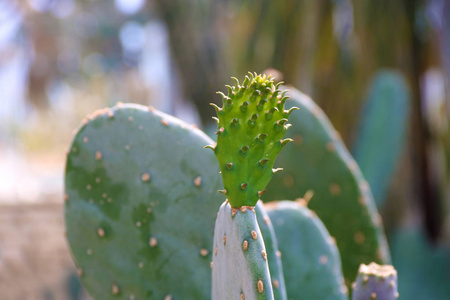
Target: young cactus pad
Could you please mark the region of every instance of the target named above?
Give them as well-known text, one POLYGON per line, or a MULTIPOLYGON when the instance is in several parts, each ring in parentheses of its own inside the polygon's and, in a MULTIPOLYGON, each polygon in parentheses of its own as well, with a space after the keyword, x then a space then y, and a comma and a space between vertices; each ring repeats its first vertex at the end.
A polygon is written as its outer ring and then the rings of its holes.
POLYGON ((120 299, 137 299, 141 300, 160 299, 180 300, 185 299, 211 299, 211 271, 210 266, 213 250, 213 230, 217 209, 223 199, 216 191, 222 184, 214 155, 201 147, 212 142, 203 132, 173 117, 140 105, 124 105, 96 112, 76 133, 67 158, 65 186, 66 191, 65 216, 68 241, 81 278, 93 299, 109 300, 120 299))
POLYGON ((361 264, 356 281, 353 286, 353 295, 352 300, 396 300, 399 296, 397 289, 397 272, 392 265, 379 265, 375 263, 372 263, 368 265, 361 264))
POLYGON ((284 169, 279 176, 275 176, 268 186, 268 190, 262 199, 263 201, 277 199, 295 199, 304 195, 309 189, 314 193, 314 197, 309 204, 309 208, 314 210, 325 225, 330 234, 336 238, 338 248, 341 255, 344 277, 349 288, 354 279, 361 263, 369 263, 373 261, 384 264, 390 263, 389 252, 383 230, 382 221, 376 209, 369 186, 364 179, 358 166, 349 153, 339 136, 322 110, 316 105, 312 99, 289 86, 289 93, 290 99, 286 102, 286 106, 297 106, 301 109, 289 119, 293 125, 288 135, 295 141, 278 156, 277 161, 284 169))
POLYGON ((236 79, 236 86, 228 86, 228 95, 222 94, 223 102, 222 109, 213 104, 216 110, 218 126, 216 146, 207 146, 213 149, 219 163, 224 185, 222 192, 226 195, 231 207, 254 206, 265 190, 267 184, 278 169, 274 170, 272 168, 276 157, 281 150, 291 139, 282 139, 290 125, 286 123, 291 112, 297 108, 293 107, 289 110, 284 109, 287 98, 278 88, 280 84, 275 84, 271 77, 251 74, 247 76, 241 86, 236 79))
POLYGON ((232 208, 228 202, 224 202, 220 208, 216 221, 214 236, 214 247, 212 271, 212 300, 219 300, 241 299, 252 300, 267 300, 274 299, 269 268, 267 261, 267 254, 263 238, 257 222, 256 215, 253 207, 232 208))
POLYGON ((293 300, 326 299, 331 300, 348 300, 348 290, 344 283, 339 252, 333 239, 315 213, 307 208, 304 200, 297 201, 283 201, 271 202, 265 205, 268 214, 275 230, 276 235, 283 265, 283 271, 286 284, 288 299, 293 300))

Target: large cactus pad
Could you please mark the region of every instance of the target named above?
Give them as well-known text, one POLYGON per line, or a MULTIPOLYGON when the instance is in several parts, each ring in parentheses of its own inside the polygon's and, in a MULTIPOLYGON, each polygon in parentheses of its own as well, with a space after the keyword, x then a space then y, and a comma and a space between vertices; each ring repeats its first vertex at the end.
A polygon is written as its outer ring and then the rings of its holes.
POLYGON ((222 186, 214 155, 201 147, 212 142, 204 133, 178 120, 162 113, 149 111, 146 107, 134 105, 123 105, 122 107, 98 111, 77 133, 71 146, 66 165, 66 201, 65 212, 68 241, 83 281, 89 292, 96 299, 210 299, 211 283, 210 263, 211 259, 213 230, 217 209, 223 200, 216 191, 222 186))
POLYGON ((272 202, 265 205, 275 230, 283 264, 283 272, 285 277, 288 299, 293 300, 326 299, 331 300, 343 300, 348 299, 347 288, 344 283, 339 252, 333 239, 315 213, 307 208, 303 199, 297 202, 289 201, 272 202))
POLYGON ((295 141, 279 155, 277 161, 285 170, 278 176, 274 176, 263 199, 295 199, 301 197, 308 191, 312 191, 314 196, 309 205, 317 214, 327 228, 331 235, 335 237, 341 255, 344 275, 348 286, 355 279, 360 263, 369 263, 373 261, 381 263, 389 263, 389 254, 381 222, 381 218, 377 212, 369 186, 363 177, 356 163, 349 153, 339 136, 323 112, 311 99, 292 88, 289 88, 290 101, 286 102, 286 106, 297 106, 301 109, 289 119, 294 124, 288 135, 295 141))

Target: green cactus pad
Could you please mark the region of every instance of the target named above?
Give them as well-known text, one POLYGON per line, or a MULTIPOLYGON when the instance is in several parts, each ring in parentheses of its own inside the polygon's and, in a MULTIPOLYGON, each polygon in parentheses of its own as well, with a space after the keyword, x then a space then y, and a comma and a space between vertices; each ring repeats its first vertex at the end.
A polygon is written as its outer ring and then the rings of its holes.
POLYGON ((224 199, 216 192, 222 185, 214 155, 201 147, 212 142, 203 132, 168 115, 137 105, 124 105, 116 108, 99 111, 79 129, 72 143, 67 160, 65 185, 66 193, 65 215, 68 242, 82 279, 90 294, 96 299, 108 300, 119 299, 211 299, 211 276, 210 263, 213 251, 212 246, 213 230, 217 209, 224 199))
POLYGON ((355 158, 370 186, 374 196, 375 201, 378 207, 382 206, 385 200, 388 187, 398 162, 404 146, 409 121, 410 99, 408 87, 405 80, 402 75, 396 72, 387 70, 378 72, 374 79, 367 99, 362 114, 358 132, 352 151, 355 158))
POLYGON ((331 235, 336 238, 342 261, 343 271, 347 286, 355 279, 360 263, 369 263, 373 261, 384 264, 390 263, 389 253, 382 226, 382 221, 376 209, 369 186, 363 177, 357 164, 351 156, 335 130, 321 109, 308 97, 293 88, 289 88, 289 94, 292 100, 287 102, 287 106, 297 106, 301 109, 289 120, 294 124, 288 135, 295 141, 277 158, 277 163, 284 168, 283 172, 273 178, 262 200, 285 199, 295 199, 303 196, 308 191, 313 192, 314 196, 308 207, 314 210, 325 225, 331 235))
POLYGON ((329 234, 325 227, 316 215, 303 204, 291 201, 281 201, 266 204, 266 209, 275 230, 278 241, 278 247, 281 252, 281 256, 288 297, 291 300, 307 300, 312 299, 343 300, 348 299, 348 291, 343 278, 339 253, 334 240, 329 234))
POLYGON ((397 289, 397 272, 392 265, 379 265, 375 263, 372 263, 368 265, 361 264, 356 281, 353 285, 353 289, 352 300, 396 300, 399 295, 397 289))
POLYGON ((266 249, 267 254, 267 258, 272 282, 273 291, 275 300, 287 300, 287 295, 284 276, 283 275, 283 268, 280 256, 276 234, 270 219, 262 203, 262 201, 258 201, 255 207, 256 217, 257 215, 257 221, 260 228, 266 249))
POLYGON ((224 202, 220 208, 216 221, 214 235, 214 247, 212 271, 212 300, 226 300, 235 299, 258 300, 274 299, 266 251, 263 238, 256 219, 256 215, 253 207, 232 208, 228 202, 224 202))
POLYGON ((217 146, 211 146, 219 162, 223 180, 224 188, 221 192, 227 195, 231 207, 254 206, 265 190, 267 184, 276 170, 272 169, 276 157, 283 147, 291 140, 283 138, 289 126, 286 122, 290 114, 295 108, 285 112, 284 108, 287 98, 270 77, 249 74, 241 85, 236 78, 236 86, 228 86, 228 96, 223 95, 223 108, 214 105, 216 109, 218 126, 217 135, 217 146))

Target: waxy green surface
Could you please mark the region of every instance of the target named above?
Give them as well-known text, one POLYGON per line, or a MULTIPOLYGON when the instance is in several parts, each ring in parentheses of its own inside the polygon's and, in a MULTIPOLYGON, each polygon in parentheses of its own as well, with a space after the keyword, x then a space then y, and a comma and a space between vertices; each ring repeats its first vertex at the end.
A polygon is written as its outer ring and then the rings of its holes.
POLYGON ((329 234, 324 225, 316 215, 304 205, 293 201, 277 201, 266 205, 267 212, 274 227, 278 242, 278 247, 281 255, 288 299, 295 300, 325 299, 330 300, 348 300, 348 290, 344 283, 339 252, 336 246, 335 241, 329 234))
POLYGON ((80 128, 73 140, 67 160, 65 185, 66 193, 65 216, 68 241, 80 275, 90 294, 96 299, 163 299, 170 294, 171 300, 192 299, 211 299, 211 262, 214 223, 217 211, 225 197, 216 192, 222 185, 214 154, 201 147, 212 142, 204 133, 168 115, 137 105, 124 105, 97 112, 80 128))
POLYGON ((259 228, 254 209, 233 209, 228 202, 224 202, 220 208, 216 221, 214 235, 214 248, 212 272, 212 300, 225 300, 236 299, 259 300, 271 300, 275 299, 273 294, 271 278, 267 258, 267 254, 262 234, 259 228))
POLYGON ((385 264, 390 263, 389 252, 383 230, 382 221, 376 209, 369 185, 364 179, 358 166, 349 153, 338 134, 320 108, 308 97, 293 88, 289 87, 290 100, 286 102, 287 107, 296 106, 301 109, 290 117, 290 121, 293 125, 289 132, 288 136, 295 141, 279 155, 276 163, 285 169, 274 177, 267 188, 267 193, 263 196, 262 201, 271 201, 277 199, 294 199, 302 197, 308 190, 315 194, 309 204, 309 208, 315 211, 325 225, 331 236, 335 237, 341 256, 344 275, 347 286, 355 279, 360 264, 374 262, 385 264))
POLYGON ((228 95, 222 94, 224 105, 220 108, 215 105, 218 124, 217 137, 217 146, 211 146, 219 162, 224 185, 223 191, 232 207, 249 206, 254 206, 265 190, 267 184, 276 170, 272 169, 276 157, 283 147, 291 140, 283 138, 289 126, 286 122, 290 114, 295 108, 285 112, 284 108, 287 98, 270 77, 249 74, 241 85, 236 78, 236 86, 228 86, 228 95))

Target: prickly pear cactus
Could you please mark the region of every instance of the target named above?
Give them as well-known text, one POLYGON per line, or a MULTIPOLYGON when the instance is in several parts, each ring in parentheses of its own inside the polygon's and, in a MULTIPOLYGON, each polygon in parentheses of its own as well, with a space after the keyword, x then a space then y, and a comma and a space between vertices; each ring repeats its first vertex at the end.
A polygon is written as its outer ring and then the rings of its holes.
POLYGON ((397 289, 397 272, 392 265, 379 265, 375 263, 372 263, 368 265, 361 264, 356 281, 353 285, 353 292, 352 300, 396 300, 399 296, 397 289))
POLYGON ((268 263, 271 277, 274 296, 274 300, 287 300, 287 295, 284 276, 283 273, 283 268, 281 260, 277 237, 269 216, 262 202, 263 201, 258 201, 255 207, 256 217, 257 215, 257 221, 260 228, 266 249, 268 263))
POLYGON ((410 106, 409 91, 405 79, 397 72, 384 70, 378 73, 374 79, 365 104, 363 110, 357 136, 352 152, 363 174, 367 180, 373 193, 375 201, 378 207, 382 206, 385 200, 388 187, 398 162, 404 146, 409 117, 410 106))
POLYGON ((315 213, 307 208, 305 200, 301 199, 297 201, 283 201, 271 202, 265 205, 268 214, 275 230, 281 257, 286 284, 288 299, 293 300, 325 299, 332 300, 343 300, 348 299, 348 290, 344 283, 339 252, 333 239, 315 213))
MULTIPOLYGON (((218 129, 217 145, 208 147, 213 149, 220 165, 224 188, 221 192, 227 196, 227 200, 221 207, 215 228, 214 244, 223 254, 213 256, 213 287, 212 300, 225 300, 241 297, 241 299, 274 299, 271 279, 267 261, 267 254, 257 221, 253 211, 258 200, 265 191, 265 187, 276 170, 272 169, 277 154, 291 140, 283 138, 288 128, 287 119, 294 108, 288 111, 283 110, 287 99, 270 77, 251 74, 245 78, 242 87, 236 79, 236 86, 228 86, 228 95, 223 95, 223 108, 216 106, 218 129), (248 241, 249 229, 252 239, 258 242, 248 241), (248 252, 251 242, 253 250, 248 252), (223 238, 223 245, 217 245, 223 238), (224 242, 230 240, 229 246, 224 242)), ((285 292, 277 294, 278 299, 285 299, 285 292)), ((280 274, 274 284, 282 285, 280 274)), ((279 271, 279 264, 274 271, 279 271)), ((271 244, 272 251, 275 244, 271 244)))
POLYGON ((222 186, 214 155, 201 147, 212 142, 204 133, 168 115, 137 105, 124 105, 120 107, 98 111, 79 129, 73 141, 67 158, 65 187, 66 191, 65 216, 68 241, 80 275, 90 294, 96 299, 211 299, 211 273, 210 266, 213 250, 213 228, 217 210, 223 200, 216 191, 222 186))
POLYGON ((262 201, 277 199, 295 199, 302 196, 310 189, 314 194, 314 198, 309 205, 310 209, 314 210, 325 225, 331 235, 336 238, 337 243, 341 256, 344 275, 347 286, 354 280, 360 263, 369 263, 373 261, 381 263, 390 263, 389 252, 383 231, 381 218, 377 212, 369 186, 363 177, 356 163, 349 153, 339 136, 321 109, 308 97, 293 88, 289 87, 289 95, 292 100, 287 101, 286 106, 297 106, 301 109, 289 119, 293 126, 288 135, 295 141, 277 158, 277 164, 283 166, 284 170, 279 176, 275 176, 268 186, 268 190, 262 201))
POLYGON ((232 208, 228 202, 224 202, 220 208, 216 222, 214 236, 214 249, 212 271, 213 284, 212 287, 212 299, 217 300, 240 299, 274 299, 266 251, 263 238, 257 222, 254 207, 248 207, 242 206, 240 209, 232 208))
POLYGON ((224 185, 222 192, 226 195, 231 207, 254 206, 265 190, 267 184, 278 169, 272 169, 276 157, 283 147, 292 140, 283 138, 290 125, 286 123, 291 112, 298 108, 292 107, 289 111, 284 109, 285 103, 288 98, 278 88, 279 84, 275 84, 273 78, 249 73, 241 85, 236 78, 236 86, 228 86, 228 95, 222 94, 224 105, 220 108, 215 105, 218 125, 216 146, 208 146, 213 149, 219 163, 224 185))

